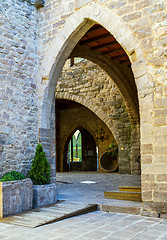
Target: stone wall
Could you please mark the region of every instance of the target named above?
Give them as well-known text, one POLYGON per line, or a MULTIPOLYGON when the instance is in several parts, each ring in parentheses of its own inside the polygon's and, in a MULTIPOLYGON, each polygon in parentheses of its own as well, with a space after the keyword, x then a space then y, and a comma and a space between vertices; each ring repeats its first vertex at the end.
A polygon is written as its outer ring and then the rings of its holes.
POLYGON ((25 174, 27 174, 38 140, 38 107, 36 91, 37 89, 37 12, 35 7, 24 1, 18 0, 7 1, 5 0, 1 0, 0 5, 0 83, 1 81, 0 88, 0 177, 7 171, 16 170, 25 174))
MULTIPOLYGON (((147 202, 166 202, 167 168, 166 160, 167 158, 167 140, 166 142, 167 123, 165 115, 167 111, 167 68, 166 64, 167 34, 167 26, 166 19, 167 5, 165 0, 152 1, 138 0, 86 0, 46 0, 46 4, 44 8, 40 8, 37 13, 35 6, 31 5, 26 1, 16 0, 1 0, 0 5, 0 79, 1 81, 0 92, 0 169, 1 174, 8 170, 20 170, 26 174, 38 139, 38 127, 44 134, 48 134, 51 141, 54 139, 50 134, 51 126, 51 112, 54 95, 58 78, 64 64, 75 46, 88 29, 96 22, 100 24, 104 27, 113 35, 123 48, 131 61, 131 65, 138 94, 140 117, 142 181, 142 199, 147 202), (37 35, 39 38, 39 44, 37 41, 37 35), (39 75, 37 75, 37 69, 39 69, 39 75), (37 62, 37 53, 38 57, 39 62, 37 62), (37 105, 37 98, 39 101, 37 105)), ((119 89, 123 93, 126 89, 119 89)), ((128 103, 128 97, 124 101, 128 103)))
MULTIPOLYGON (((102 123, 108 125, 106 120, 110 119, 116 131, 112 132, 112 128, 108 126, 118 143, 119 149, 119 156, 120 173, 130 173, 137 174, 140 172, 139 165, 137 159, 140 153, 139 150, 138 140, 139 138, 139 133, 136 129, 136 134, 132 133, 133 127, 130 121, 128 113, 126 108, 125 103, 118 89, 115 85, 113 81, 101 68, 91 62, 84 59, 78 59, 82 61, 79 62, 70 67, 70 60, 67 61, 62 71, 62 73, 58 81, 55 93, 55 98, 64 98, 73 100, 79 102, 84 105, 86 101, 88 106, 94 113, 96 108, 100 111, 98 117, 102 118, 103 114, 106 118, 102 123)), ((87 123, 91 129, 92 122, 88 120, 92 117, 91 112, 90 112, 83 121, 82 119, 82 115, 75 113, 80 122, 87 122, 87 123)), ((65 128, 67 124, 71 124, 67 121, 65 125, 62 117, 60 122, 65 128)), ((103 152, 109 146, 105 146, 103 152)), ((110 145, 112 141, 106 143, 110 145)), ((101 149, 99 157, 102 155, 101 149)), ((75 61, 77 61, 76 57, 75 61)))

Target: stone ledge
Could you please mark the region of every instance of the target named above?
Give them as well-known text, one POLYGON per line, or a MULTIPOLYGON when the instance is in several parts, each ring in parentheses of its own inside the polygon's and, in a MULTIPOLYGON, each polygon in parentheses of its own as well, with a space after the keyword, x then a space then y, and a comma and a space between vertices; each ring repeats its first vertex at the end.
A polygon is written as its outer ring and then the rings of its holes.
POLYGON ((39 8, 44 7, 45 2, 43 1, 45 0, 24 0, 22 1, 26 1, 32 5, 35 5, 36 8, 39 8))

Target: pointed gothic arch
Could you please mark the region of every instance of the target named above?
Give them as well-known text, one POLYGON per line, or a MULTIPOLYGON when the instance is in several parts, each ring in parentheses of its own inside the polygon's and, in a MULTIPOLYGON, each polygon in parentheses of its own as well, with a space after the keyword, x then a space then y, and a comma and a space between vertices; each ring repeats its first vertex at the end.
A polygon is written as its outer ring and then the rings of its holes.
POLYGON ((49 122, 45 117, 50 115, 51 109, 50 102, 52 102, 54 95, 54 91, 56 87, 57 80, 61 72, 63 66, 66 60, 69 56, 76 45, 83 35, 96 23, 98 23, 108 30, 115 38, 123 48, 128 56, 132 64, 132 69, 135 79, 134 79, 139 93, 142 89, 140 85, 143 80, 143 78, 149 89, 152 85, 152 82, 149 81, 147 74, 145 62, 139 43, 132 32, 121 18, 117 14, 106 7, 102 6, 98 4, 91 4, 82 8, 72 15, 68 20, 60 31, 55 37, 47 50, 47 53, 44 57, 40 68, 40 72, 41 78, 47 78, 49 75, 49 81, 47 86, 45 89, 43 97, 41 109, 40 126, 43 128, 49 128, 49 122))
MULTIPOLYGON (((121 16, 119 16, 114 12, 110 9, 97 3, 91 3, 81 8, 70 16, 67 21, 61 29, 55 36, 52 42, 45 51, 48 53, 46 55, 45 53, 41 62, 40 73, 40 82, 42 78, 49 80, 45 86, 40 83, 38 85, 42 90, 39 95, 41 99, 40 103, 39 122, 39 132, 42 130, 46 131, 50 129, 51 106, 54 101, 54 93, 59 75, 66 60, 70 55, 72 51, 83 35, 96 23, 100 24, 110 32, 122 47, 126 53, 130 60, 131 64, 131 68, 134 76, 134 80, 137 88, 137 92, 139 103, 139 108, 140 116, 145 119, 144 113, 142 111, 143 104, 145 104, 145 99, 142 98, 149 94, 148 101, 149 109, 149 115, 152 116, 153 103, 152 99, 153 95, 153 91, 152 90, 154 86, 152 80, 148 76, 147 70, 147 66, 145 62, 145 58, 141 47, 140 46, 140 42, 134 34, 130 29, 127 23, 122 20, 121 16)), ((151 140, 143 143, 143 147, 148 145, 152 145, 151 140)), ((141 129, 141 138, 144 139, 145 134, 141 129)), ((137 127, 139 130, 139 123, 137 127)), ((141 154, 145 154, 144 152, 141 154)), ((40 136, 41 139, 41 133, 40 136)))

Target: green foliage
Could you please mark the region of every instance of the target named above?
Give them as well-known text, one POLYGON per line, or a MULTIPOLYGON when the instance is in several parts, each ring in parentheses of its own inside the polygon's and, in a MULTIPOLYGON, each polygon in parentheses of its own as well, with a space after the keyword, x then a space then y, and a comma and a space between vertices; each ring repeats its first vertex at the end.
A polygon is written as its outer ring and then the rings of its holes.
POLYGON ((50 183, 50 176, 51 178, 50 171, 50 164, 49 164, 47 159, 43 150, 43 148, 41 144, 38 144, 36 148, 36 150, 34 158, 32 162, 31 168, 29 173, 29 177, 30 177, 34 185, 42 185, 50 183))
POLYGON ((12 172, 8 172, 4 174, 0 181, 2 182, 9 181, 22 180, 26 178, 23 174, 15 171, 10 171, 12 172))
POLYGON ((108 146, 110 147, 106 149, 111 155, 111 157, 118 157, 118 146, 116 142, 117 141, 112 141, 112 143, 108 146))

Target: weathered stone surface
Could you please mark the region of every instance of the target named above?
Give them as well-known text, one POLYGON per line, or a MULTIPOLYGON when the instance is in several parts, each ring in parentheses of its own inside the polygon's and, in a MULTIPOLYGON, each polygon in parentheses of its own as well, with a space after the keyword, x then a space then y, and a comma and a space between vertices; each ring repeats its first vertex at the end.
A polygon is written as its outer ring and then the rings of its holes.
POLYGON ((36 32, 37 12, 33 6, 24 1, 6 1, 2 0, 0 3, 0 18, 3 24, 0 24, 0 34, 1 32, 0 44, 4 43, 1 49, 0 58, 0 78, 1 82, 0 91, 0 134, 1 138, 0 145, 0 158, 4 160, 0 162, 0 176, 2 176, 5 172, 13 170, 22 171, 26 176, 30 167, 38 140, 38 123, 37 112, 38 112, 36 91, 37 77, 37 47, 36 32))
MULTIPOLYGON (((99 159, 111 143, 113 137, 109 136, 113 134, 116 140, 119 138, 122 149, 119 153, 119 169, 120 173, 129 173, 138 174, 140 171, 137 159, 139 155, 138 136, 138 132, 134 133, 131 132, 132 127, 124 101, 118 89, 111 78, 99 67, 86 59, 78 59, 79 62, 70 67, 69 61, 67 61, 63 69, 57 84, 55 94, 56 98, 62 98, 76 101, 86 106, 97 115, 100 119, 96 117, 90 112, 88 113, 84 108, 74 112, 74 109, 70 114, 62 110, 60 122, 60 130, 65 132, 58 141, 60 141, 60 152, 64 151, 64 142, 73 129, 72 128, 75 122, 76 127, 86 123, 87 128, 91 129, 94 135, 102 128, 105 129, 106 138, 104 139, 103 143, 98 144, 99 150, 99 159), (111 120, 116 129, 114 133, 112 128, 109 127, 111 134, 104 125, 107 123, 107 117, 111 120), (77 119, 74 117, 77 115, 77 119), (69 119, 71 119, 70 124, 69 119)), ((99 164, 99 171, 103 171, 103 170, 99 164)), ((63 156, 62 152, 59 156, 63 156)), ((63 161, 62 157, 59 161, 63 161)), ((120 149, 119 142, 118 145, 120 149)))
MULTIPOLYGON (((167 39, 166 6, 165 1, 143 1, 125 0, 73 1, 47 0, 44 8, 37 9, 26 1, 18 0, 1 0, 0 5, 0 78, 1 82, 0 89, 0 132, 1 136, 0 149, 0 175, 10 170, 20 170, 27 175, 33 155, 29 150, 35 148, 37 143, 43 136, 38 136, 38 128, 53 130, 53 111, 51 115, 52 102, 58 76, 65 61, 79 40, 92 24, 96 22, 107 28, 125 50, 129 57, 132 63, 132 68, 138 93, 141 132, 141 144, 144 148, 142 154, 141 159, 148 155, 152 155, 152 162, 144 164, 143 168, 144 174, 166 174, 166 167, 164 169, 166 153, 164 149, 167 148, 165 132, 166 132, 166 123, 164 119, 155 120, 155 118, 163 117, 167 114, 166 101, 166 78, 167 74, 166 69, 166 55, 167 39), (157 139, 162 140, 164 148, 160 150, 154 149, 157 139), (142 68, 134 67, 136 61, 143 64, 142 68), (54 63, 57 68, 52 79, 51 78, 54 63), (160 166, 154 165, 157 160, 160 166), (49 81, 42 81, 42 79, 49 79, 49 81), (152 146, 149 150, 149 145, 152 146)), ((143 201, 149 200, 154 201, 153 188, 150 194, 143 194, 143 201)), ((53 142, 48 153, 53 160, 54 157, 54 145, 53 142)), ((132 107, 132 101, 126 98, 124 102, 132 107)), ((49 138, 52 143, 55 138, 52 130, 49 138)), ((131 87, 127 81, 126 88, 120 89, 124 92, 131 87)), ((103 99, 106 94, 106 89, 102 89, 101 94, 103 99)), ((86 93, 84 89, 80 93, 84 97, 86 93)), ((107 111, 107 104, 103 106, 103 111, 107 111)), ((167 201, 161 195, 160 201, 167 201)), ((107 89, 110 89, 111 85, 107 85, 107 89)), ((92 92, 98 90, 93 87, 92 92)), ((54 169, 54 163, 51 168, 54 169)), ((157 201, 158 195, 155 196, 157 201)))
POLYGON ((37 8, 44 7, 45 2, 43 1, 45 0, 24 0, 22 1, 26 1, 31 4, 36 6, 37 8))
POLYGON ((0 190, 1 190, 0 194, 0 198, 2 203, 0 206, 1 210, 0 210, 2 218, 7 216, 12 215, 25 211, 30 210, 32 209, 33 199, 33 185, 31 180, 29 179, 24 179, 26 180, 21 180, 9 182, 1 182, 0 185, 0 190))
POLYGON ((44 185, 33 185, 33 208, 36 208, 48 205, 56 202, 57 201, 56 190, 56 184, 54 183, 50 184, 44 185))

